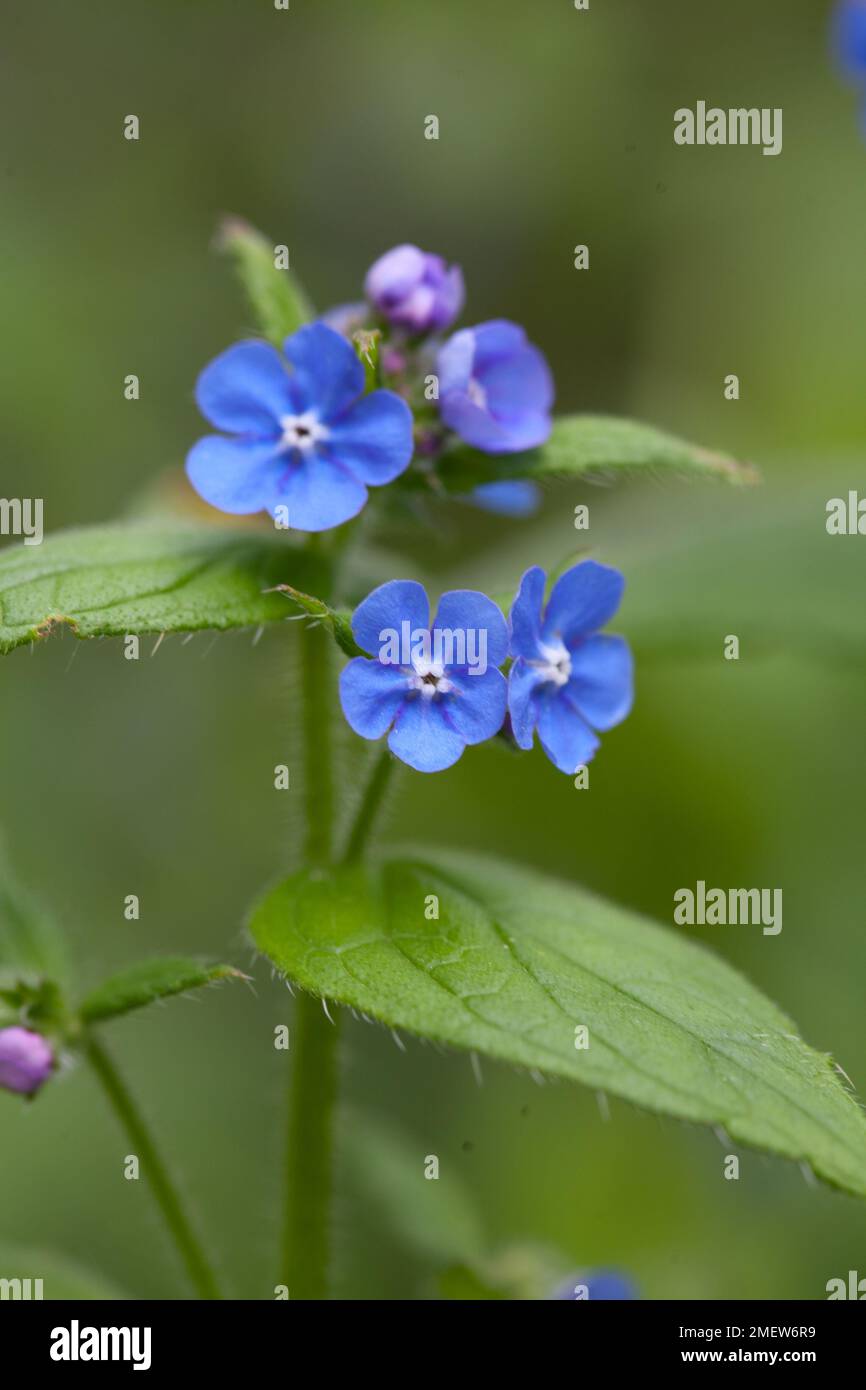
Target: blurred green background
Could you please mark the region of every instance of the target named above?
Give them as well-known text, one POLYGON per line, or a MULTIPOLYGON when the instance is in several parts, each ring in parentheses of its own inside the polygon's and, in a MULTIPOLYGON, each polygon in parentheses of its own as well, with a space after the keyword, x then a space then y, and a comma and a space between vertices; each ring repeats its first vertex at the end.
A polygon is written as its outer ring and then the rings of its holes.
MULTIPOLYGON (((266 1, 6 3, 0 69, 3 186, 0 495, 44 497, 47 529, 113 518, 182 458, 201 428, 191 395, 197 370, 251 325, 212 237, 220 213, 237 212, 289 245, 293 266, 321 306, 356 297, 366 266, 389 245, 411 239, 464 265, 468 323, 503 315, 522 322, 552 361, 560 408, 627 413, 757 462, 765 478, 759 490, 659 481, 550 489, 540 518, 513 524, 444 505, 398 564, 433 584, 509 589, 529 562, 554 563, 574 547, 573 506, 589 502, 593 553, 624 568, 629 584, 620 623, 638 653, 636 710, 606 739, 582 794, 543 759, 481 747, 441 776, 404 775, 387 834, 486 847, 539 865, 670 923, 674 889, 696 883, 783 888, 785 929, 775 938, 748 927, 694 929, 773 997, 866 1090, 862 823, 866 779, 863 539, 826 536, 825 501, 866 483, 864 428, 866 157, 852 97, 827 58, 828 5, 814 0, 606 0, 579 14, 568 1, 294 0, 286 13, 266 1), (755 148, 676 148, 672 112, 697 102, 784 108, 784 153, 770 159, 755 148), (572 269, 575 243, 589 243, 590 272, 572 269), (725 634, 740 636, 740 662, 721 659, 725 634), (126 114, 140 115, 140 142, 121 138, 126 114), (123 400, 126 373, 141 376, 141 400, 123 400), (740 375, 740 401, 723 399, 726 373, 740 375), (440 141, 423 140, 424 116, 439 115, 440 141)), ((240 927, 251 897, 294 858, 299 826, 290 798, 272 790, 273 765, 296 756, 294 628, 165 642, 153 660, 123 661, 121 643, 76 644, 70 635, 8 658, 0 671, 0 817, 20 872, 64 922, 83 986, 148 952, 211 951, 250 964, 240 927), (121 903, 131 891, 143 901, 140 923, 125 922, 121 903)), ((418 1170, 431 1152, 475 1207, 491 1249, 534 1243, 559 1247, 566 1267, 617 1266, 631 1273, 645 1298, 822 1298, 827 1279, 866 1268, 866 1211, 782 1162, 743 1150, 739 1183, 723 1180, 724 1141, 699 1130, 485 1063, 479 1087, 468 1061, 347 1018, 338 1294, 382 1298, 429 1294, 431 1265, 391 1234, 364 1177, 365 1115, 389 1117, 418 1170)), ((227 988, 114 1024, 108 1038, 208 1232, 230 1292, 249 1299, 272 1296, 287 1055, 273 1051, 273 1025, 291 1020, 291 998, 258 961, 255 989, 227 988)), ((124 1140, 89 1074, 76 1068, 29 1106, 0 1094, 0 1239, 51 1248, 96 1270, 134 1297, 187 1296, 145 1184, 123 1180, 124 1140)), ((342 781, 346 807, 356 798, 357 758, 342 781)))

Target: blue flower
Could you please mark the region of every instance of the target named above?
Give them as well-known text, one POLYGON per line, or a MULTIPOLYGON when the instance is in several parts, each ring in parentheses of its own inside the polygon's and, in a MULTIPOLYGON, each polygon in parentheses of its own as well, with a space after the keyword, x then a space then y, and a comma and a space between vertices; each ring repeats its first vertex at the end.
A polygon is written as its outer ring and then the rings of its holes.
POLYGON ((543 354, 527 341, 524 329, 505 320, 496 320, 457 332, 438 352, 439 407, 442 420, 466 442, 483 451, 495 454, 526 450, 545 442, 551 430, 550 412, 554 394, 551 374, 543 354))
POLYGON ((558 1286, 551 1296, 552 1300, 567 1301, 577 1301, 580 1290, 580 1297, 593 1301, 629 1301, 637 1299, 638 1295, 634 1285, 627 1277, 614 1270, 598 1270, 571 1275, 558 1286))
POLYGON ((544 610, 545 573, 537 566, 525 572, 511 611, 511 652, 515 659, 509 674, 509 710, 514 738, 520 748, 530 749, 536 727, 545 753, 561 771, 571 774, 592 758, 600 744, 593 730, 608 730, 627 717, 632 704, 633 674, 631 653, 624 638, 598 633, 618 609, 624 585, 623 576, 615 570, 592 561, 583 561, 558 578, 544 610))
POLYGON ((287 525, 303 531, 321 531, 338 525, 359 513, 368 498, 367 487, 389 483, 407 468, 412 455, 412 415, 405 402, 392 392, 380 389, 364 396, 364 369, 350 344, 331 328, 319 322, 302 328, 284 342, 284 358, 274 347, 259 341, 239 342, 204 368, 197 381, 196 398, 200 410, 213 425, 231 435, 210 435, 196 442, 187 458, 187 473, 197 492, 210 504, 227 513, 244 514, 287 508, 287 525))
POLYGON ((384 318, 414 335, 441 330, 451 325, 462 309, 465 295, 462 272, 458 266, 448 267, 442 257, 422 252, 416 245, 402 244, 385 253, 372 265, 365 279, 365 291, 369 300, 384 318))
POLYGON ((508 629, 501 611, 486 595, 466 589, 444 593, 431 626, 426 591, 418 582, 392 580, 375 589, 355 610, 351 627, 360 648, 377 656, 353 658, 340 676, 340 692, 343 711, 353 730, 366 739, 379 739, 387 732, 390 751, 417 771, 434 772, 453 766, 468 745, 480 743, 499 732, 506 714, 507 684, 498 667, 507 659, 508 629))
POLYGON ((855 80, 866 81, 866 0, 843 0, 837 6, 834 13, 832 26, 833 44, 838 60, 846 75, 855 80))

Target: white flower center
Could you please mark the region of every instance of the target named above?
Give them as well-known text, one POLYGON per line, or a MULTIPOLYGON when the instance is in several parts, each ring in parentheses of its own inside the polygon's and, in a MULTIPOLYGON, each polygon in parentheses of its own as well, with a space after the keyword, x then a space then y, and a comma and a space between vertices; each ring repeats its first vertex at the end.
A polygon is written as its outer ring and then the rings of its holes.
POLYGON ((441 662, 416 658, 413 662, 414 673, 408 677, 409 688, 420 692, 422 699, 431 700, 437 694, 445 695, 453 689, 453 684, 444 674, 444 669, 441 662))
POLYGON ((469 381, 467 388, 467 394, 471 403, 483 410, 487 409, 487 395, 485 389, 477 379, 473 377, 469 381))
POLYGON ((558 687, 565 685, 569 681, 571 674, 571 656, 564 644, 560 641, 548 644, 538 644, 542 659, 529 663, 540 671, 543 680, 552 683, 558 687))
POLYGON ((299 415, 283 415, 279 421, 282 431, 281 445, 284 450, 297 449, 308 453, 320 441, 328 438, 329 432, 326 426, 321 423, 313 410, 299 415))

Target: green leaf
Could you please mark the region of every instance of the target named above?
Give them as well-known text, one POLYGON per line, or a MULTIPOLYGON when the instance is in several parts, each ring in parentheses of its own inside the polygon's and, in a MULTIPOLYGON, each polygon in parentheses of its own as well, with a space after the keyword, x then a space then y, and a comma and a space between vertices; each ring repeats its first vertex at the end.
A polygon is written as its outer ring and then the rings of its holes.
POLYGON ((454 851, 435 850, 317 874, 299 872, 270 893, 254 911, 250 925, 255 944, 276 966, 305 988, 419 1035, 609 1091, 657 1112, 724 1128, 732 1138, 808 1164, 826 1180, 853 1193, 866 1196, 866 1117, 840 1082, 828 1057, 807 1047, 784 1014, 735 970, 702 946, 577 888, 507 863, 454 851), (440 920, 427 920, 424 908, 431 894, 438 896, 440 920), (575 1028, 589 1028, 589 1049, 577 1050, 575 1028))
POLYGON ((179 958, 164 958, 142 962, 105 981, 86 997, 79 1010, 82 1021, 89 1024, 106 1020, 169 997, 227 979, 246 979, 242 972, 224 964, 209 964, 191 959, 179 958))
POLYGON ((55 981, 40 977, 35 982, 9 971, 0 971, 0 1026, 17 1023, 48 1033, 65 1032, 67 1021, 66 1009, 61 989, 55 981))
POLYGON ((345 611, 333 609, 326 603, 287 584, 282 584, 275 587, 275 592, 283 593, 305 613, 327 629, 345 654, 349 656, 366 655, 355 641, 351 626, 351 615, 345 611))
MULTIPOLYGON (((31 1298, 36 1298, 36 1280, 42 1279, 41 1295, 45 1300, 125 1300, 130 1297, 106 1277, 53 1250, 15 1244, 3 1241, 0 1245, 0 1277, 10 1280, 31 1280, 31 1298)), ((13 1283, 11 1291, 3 1297, 14 1297, 17 1291, 13 1283)), ((22 1285, 22 1295, 26 1286, 22 1285)))
POLYGON ((526 1244, 514 1244, 443 1270, 437 1282, 441 1296, 450 1300, 489 1300, 530 1301, 547 1299, 575 1266, 559 1252, 549 1247, 526 1244))
POLYGON ((275 245, 254 228, 239 218, 231 217, 224 221, 220 230, 219 243, 233 258, 241 282, 255 317, 257 326, 266 338, 281 347, 284 340, 314 318, 314 309, 291 271, 275 267, 275 245))
POLYGON ((23 974, 40 979, 47 977, 62 977, 67 973, 68 965, 63 938, 53 917, 17 879, 4 846, 0 840, 0 974, 8 980, 23 974))
POLYGON ((442 1298, 449 1301, 485 1301, 510 1300, 510 1293, 499 1289, 485 1280, 475 1268, 467 1265, 456 1265, 443 1270, 437 1281, 439 1292, 442 1298))
POLYGON ((542 447, 514 455, 487 455, 463 445, 444 455, 437 467, 437 475, 448 491, 463 491, 488 482, 506 478, 605 478, 627 471, 717 477, 733 483, 756 482, 755 468, 673 437, 649 425, 614 417, 575 415, 556 418, 549 440, 542 447))
POLYGON ((285 602, 268 589, 288 576, 306 587, 325 587, 327 571, 324 561, 286 543, 284 535, 221 528, 150 524, 116 524, 57 533, 38 547, 14 546, 0 552, 0 654, 48 635, 56 626, 69 625, 77 637, 191 631, 209 628, 222 630, 285 620, 285 602))

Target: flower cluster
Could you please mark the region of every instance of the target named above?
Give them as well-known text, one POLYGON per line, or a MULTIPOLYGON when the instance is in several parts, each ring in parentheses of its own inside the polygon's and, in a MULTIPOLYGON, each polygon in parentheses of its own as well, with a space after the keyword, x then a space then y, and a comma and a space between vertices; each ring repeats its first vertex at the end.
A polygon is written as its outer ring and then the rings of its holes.
POLYGON ((473 590, 444 593, 432 624, 427 596, 420 583, 393 580, 377 588, 357 607, 351 623, 355 641, 371 656, 353 658, 341 674, 340 691, 343 711, 352 729, 367 740, 387 736, 391 752, 414 769, 430 773, 453 766, 466 748, 503 732, 521 749, 530 749, 536 732, 544 752, 559 770, 571 774, 590 761, 600 744, 595 731, 607 731, 626 718, 632 704, 632 656, 624 638, 599 633, 619 607, 624 580, 616 570, 593 561, 583 561, 557 579, 544 605, 545 574, 536 566, 524 574, 507 623, 493 600, 473 590), (500 668, 510 661, 507 679, 500 668))
MULTIPOLYGON (((214 508, 233 514, 269 513, 283 528, 314 532, 331 529, 356 516, 366 504, 369 488, 391 483, 408 469, 416 448, 428 469, 457 439, 487 454, 512 454, 542 445, 550 433, 554 383, 545 359, 518 325, 497 319, 440 338, 461 312, 465 295, 462 271, 412 245, 401 245, 384 254, 366 273, 364 303, 342 305, 288 337, 281 350, 255 339, 232 345, 201 372, 195 391, 200 412, 219 432, 198 440, 187 457, 187 475, 199 495, 214 508), (371 328, 380 333, 378 367, 383 384, 365 394, 365 371, 352 336, 368 340, 371 328)), ((507 480, 476 489, 469 500, 508 515, 526 515, 538 503, 534 487, 524 480, 507 480)))
MULTIPOLYGON (((258 340, 235 344, 209 364, 197 379, 196 398, 201 411, 220 433, 200 439, 188 454, 187 474, 202 498, 229 514, 268 512, 283 526, 314 533, 338 526, 361 512, 370 489, 396 481, 418 453, 427 472, 458 442, 491 455, 515 454, 541 446, 550 435, 554 385, 545 359, 518 325, 499 318, 442 336, 462 311, 465 293, 461 269, 408 243, 390 250, 372 265, 364 280, 365 301, 341 305, 288 337, 281 350, 258 340), (372 389, 361 356, 371 366, 372 389)), ((572 775, 595 755, 601 733, 626 718, 632 699, 632 658, 625 640, 599 632, 619 606, 624 580, 614 569, 585 561, 558 578, 545 605, 545 574, 536 566, 524 574, 507 623, 498 606, 480 592, 460 590, 444 594, 433 621, 423 586, 409 581, 386 582, 357 607, 352 624, 356 644, 369 655, 354 658, 340 676, 342 708, 353 730, 369 740, 387 736, 391 752, 418 771, 435 772, 453 766, 467 747, 501 734, 520 749, 531 749, 535 736, 556 768, 572 775)), ((468 499, 507 516, 527 516, 537 505, 537 490, 530 480, 507 478, 476 488, 468 499)))

